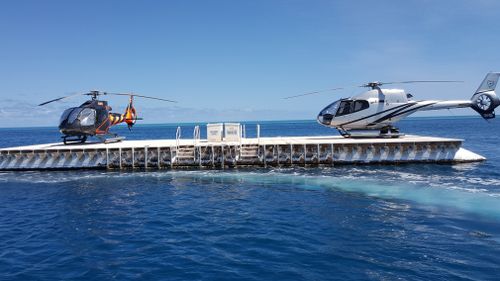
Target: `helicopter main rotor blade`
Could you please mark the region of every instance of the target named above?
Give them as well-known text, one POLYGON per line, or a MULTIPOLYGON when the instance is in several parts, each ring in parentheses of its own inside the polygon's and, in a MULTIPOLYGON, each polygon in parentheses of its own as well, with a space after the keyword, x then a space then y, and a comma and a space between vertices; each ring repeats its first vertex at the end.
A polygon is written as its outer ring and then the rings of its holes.
POLYGON ((79 95, 85 95, 81 93, 77 93, 75 94, 74 94, 58 98, 42 103, 37 106, 42 106, 47 104, 50 103, 61 100, 73 97, 79 95))
MULTIPOLYGON (((377 81, 371 82, 364 84, 358 86, 361 87, 369 87, 373 88, 389 84, 399 84, 420 83, 462 83, 465 81, 453 80, 410 80, 408 81, 383 82, 377 81)), ((292 96, 285 97, 282 99, 290 99, 305 96, 317 94, 325 92, 338 90, 345 89, 345 87, 341 87, 339 88, 335 88, 324 90, 311 92, 292 96)), ((357 87, 355 86, 351 86, 347 88, 353 87, 357 87)))
POLYGON ((400 84, 419 83, 462 83, 465 81, 453 80, 412 80, 408 81, 404 81, 388 82, 382 82, 376 81, 367 83, 359 86, 360 87, 370 87, 386 85, 391 84, 400 84))
POLYGON ((160 98, 152 97, 141 95, 134 94, 122 93, 105 93, 108 95, 114 95, 127 96, 131 96, 144 98, 158 100, 164 101, 168 102, 177 103, 177 101, 165 99, 160 98))
POLYGON ((399 84, 418 83, 462 83, 465 81, 453 80, 415 80, 411 81, 407 81, 389 82, 380 82, 383 84, 399 84))
POLYGON ((297 95, 286 97, 282 98, 284 99, 288 99, 300 97, 304 96, 317 94, 325 92, 339 90, 344 89, 342 88, 334 88, 330 89, 318 91, 311 92, 297 95))

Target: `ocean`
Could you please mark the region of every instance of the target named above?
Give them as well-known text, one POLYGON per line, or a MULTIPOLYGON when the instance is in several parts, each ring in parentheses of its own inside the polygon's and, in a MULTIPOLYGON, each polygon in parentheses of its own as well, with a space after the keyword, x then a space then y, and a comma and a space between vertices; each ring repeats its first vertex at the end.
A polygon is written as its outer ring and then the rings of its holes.
MULTIPOLYGON (((459 138, 464 139, 464 147, 487 158, 486 162, 463 164, 350 165, 333 167, 253 168, 216 170, 102 171, 0 172, 0 280, 316 280, 500 280, 500 120, 487 121, 474 117, 449 117, 445 118, 411 118, 398 123, 403 133, 459 138)), ((59 141, 58 128, 0 128, 0 147, 6 147, 59 141)), ((278 122, 261 122, 261 136, 330 135, 337 133, 312 121, 282 121, 278 122)), ((123 126, 114 130, 129 139, 174 138, 177 125, 137 125, 131 133, 123 126)), ((182 124, 182 138, 192 138, 194 124, 182 124)), ((244 122, 248 137, 255 136, 257 122, 244 122)))

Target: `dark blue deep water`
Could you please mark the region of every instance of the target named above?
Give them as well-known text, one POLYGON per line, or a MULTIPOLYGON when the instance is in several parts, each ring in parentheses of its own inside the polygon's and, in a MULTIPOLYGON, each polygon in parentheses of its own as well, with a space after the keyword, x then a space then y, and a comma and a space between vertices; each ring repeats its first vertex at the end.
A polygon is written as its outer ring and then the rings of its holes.
MULTIPOLYGON (((43 172, 0 172, 0 280, 125 280, 134 279, 157 280, 401 280, 500 280, 500 119, 489 123, 480 118, 456 118, 412 119, 399 123, 405 133, 464 138, 465 147, 489 159, 482 163, 452 165, 427 164, 325 167, 318 168, 253 169, 129 172, 79 171, 43 172)), ((56 128, 32 128, 28 129, 0 129, 0 147, 58 141, 59 136, 56 128)), ((296 122, 262 122, 262 135, 329 135, 336 133, 311 121, 296 122)), ((142 125, 130 133, 123 127, 117 130, 129 139, 174 138, 176 125, 142 125)), ((183 125, 183 138, 191 137, 194 124, 183 125)), ((247 136, 255 135, 255 123, 247 123, 247 136)))

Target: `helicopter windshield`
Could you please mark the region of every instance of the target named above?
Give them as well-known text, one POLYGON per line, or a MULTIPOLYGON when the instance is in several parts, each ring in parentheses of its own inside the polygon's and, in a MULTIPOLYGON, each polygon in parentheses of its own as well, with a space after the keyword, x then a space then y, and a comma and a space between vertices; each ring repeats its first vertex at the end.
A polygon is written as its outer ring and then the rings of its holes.
POLYGON ((325 125, 329 125, 330 124, 338 109, 339 105, 341 101, 336 101, 334 102, 323 109, 319 114, 317 118, 318 122, 325 125))
POLYGON ((80 113, 81 109, 79 108, 75 108, 69 115, 67 120, 69 124, 73 123, 77 118, 79 113, 80 113))
POLYGON ((73 110, 78 108, 73 107, 73 108, 66 109, 63 113, 60 118, 60 122, 59 122, 60 124, 64 122, 68 117, 73 110))
POLYGON ((336 113, 338 109, 340 102, 341 101, 337 101, 333 103, 324 108, 320 113, 320 115, 331 115, 333 117, 336 113))
POLYGON ((68 123, 66 124, 71 124, 75 123, 75 121, 79 120, 80 125, 83 126, 91 126, 95 124, 96 116, 96 112, 94 109, 88 108, 70 108, 66 110, 65 110, 62 115, 60 120, 60 124, 61 124, 66 121, 68 123))

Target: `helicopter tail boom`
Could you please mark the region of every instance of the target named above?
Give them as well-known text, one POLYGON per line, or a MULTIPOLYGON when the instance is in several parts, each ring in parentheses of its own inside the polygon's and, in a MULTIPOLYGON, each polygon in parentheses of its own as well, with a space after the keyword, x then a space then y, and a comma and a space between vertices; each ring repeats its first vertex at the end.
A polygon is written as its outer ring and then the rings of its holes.
MULTIPOLYGON (((495 118, 495 108, 500 105, 500 99, 495 92, 496 85, 500 77, 500 73, 490 72, 492 73, 488 73, 470 100, 444 100, 446 101, 432 100, 422 101, 415 104, 416 109, 421 111, 447 109, 462 108, 471 108, 477 112, 485 119, 490 119, 495 118)), ((412 108, 406 111, 410 112, 412 108)))
POLYGON ((498 81, 500 77, 500 72, 491 72, 488 73, 471 99, 471 108, 477 112, 485 119, 490 119, 495 118, 495 114, 494 109, 500 105, 500 98, 496 95, 495 90, 498 81))

